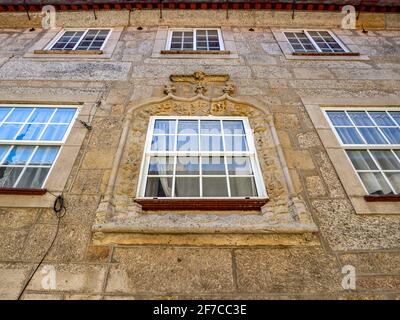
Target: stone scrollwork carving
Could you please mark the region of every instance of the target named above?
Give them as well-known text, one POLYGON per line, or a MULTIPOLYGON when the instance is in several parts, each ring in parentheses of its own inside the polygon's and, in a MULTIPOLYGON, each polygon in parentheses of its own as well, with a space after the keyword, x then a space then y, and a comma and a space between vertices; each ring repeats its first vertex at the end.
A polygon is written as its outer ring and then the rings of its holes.
MULTIPOLYGON (((215 98, 206 97, 199 91, 195 97, 187 98, 174 96, 174 86, 166 86, 164 92, 168 95, 163 98, 154 98, 130 107, 124 126, 120 144, 114 161, 113 170, 105 197, 99 206, 96 223, 93 228, 94 232, 117 232, 121 230, 125 232, 186 233, 194 232, 199 233, 299 233, 316 232, 317 229, 304 203, 293 190, 292 183, 281 152, 277 149, 279 145, 272 118, 266 107, 242 101, 230 96, 235 89, 230 83, 224 87, 222 96, 215 98), (159 115, 178 116, 246 116, 254 133, 255 144, 263 177, 270 200, 259 213, 249 214, 236 213, 220 215, 213 212, 185 214, 174 212, 165 212, 161 214, 142 212, 141 208, 134 200, 138 186, 145 141, 150 117, 159 115)), ((227 81, 230 77, 222 75, 209 76, 201 72, 190 75, 175 75, 170 77, 173 82, 183 81, 190 82, 202 88, 202 80, 227 81)))

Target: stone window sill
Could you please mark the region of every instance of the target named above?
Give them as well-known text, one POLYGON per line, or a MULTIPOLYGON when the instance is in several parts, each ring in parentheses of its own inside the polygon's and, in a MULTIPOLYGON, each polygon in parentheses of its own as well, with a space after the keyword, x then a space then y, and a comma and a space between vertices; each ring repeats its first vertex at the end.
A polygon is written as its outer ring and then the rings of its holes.
POLYGON ((332 53, 328 52, 293 52, 292 55, 297 56, 360 56, 360 53, 356 52, 336 52, 332 53))
POLYGON ((365 201, 370 202, 400 202, 400 194, 395 194, 397 195, 370 195, 364 196, 365 201))
POLYGON ((268 202, 268 198, 259 198, 255 199, 250 198, 236 199, 146 199, 143 198, 139 199, 135 199, 135 202, 141 205, 143 210, 208 210, 217 211, 230 210, 241 211, 260 210, 260 208, 268 202))
POLYGON ((161 54, 186 54, 191 55, 189 54, 204 55, 202 54, 210 55, 227 54, 231 54, 231 51, 227 50, 213 51, 205 51, 187 50, 163 50, 162 49, 161 54))
POLYGON ((34 50, 34 54, 54 55, 99 55, 103 54, 103 51, 101 50, 34 50))
POLYGON ((36 195, 40 196, 45 194, 48 191, 45 189, 38 189, 18 188, 0 188, 0 194, 7 195, 36 195))

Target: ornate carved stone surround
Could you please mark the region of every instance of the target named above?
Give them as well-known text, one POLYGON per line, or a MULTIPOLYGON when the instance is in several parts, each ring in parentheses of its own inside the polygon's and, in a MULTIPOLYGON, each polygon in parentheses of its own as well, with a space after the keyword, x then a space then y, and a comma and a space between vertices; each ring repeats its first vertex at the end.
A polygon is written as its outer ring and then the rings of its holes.
POLYGON ((119 146, 114 158, 113 167, 105 194, 97 210, 96 222, 93 227, 94 239, 103 243, 108 234, 183 234, 245 234, 294 233, 298 234, 317 232, 317 228, 303 202, 295 193, 273 122, 273 117, 267 108, 254 99, 245 101, 232 97, 235 88, 228 82, 229 75, 207 75, 202 72, 197 72, 192 75, 174 75, 170 77, 174 85, 165 85, 164 97, 149 99, 140 103, 132 103, 125 117, 119 146), (155 115, 198 116, 243 116, 248 117, 254 136, 259 162, 269 197, 268 203, 261 208, 260 212, 188 212, 184 211, 146 212, 134 201, 137 189, 147 130, 150 117, 155 115), (190 98, 176 95, 177 87, 189 85, 196 94, 190 98), (218 88, 223 94, 213 98, 206 94, 209 88, 218 88))

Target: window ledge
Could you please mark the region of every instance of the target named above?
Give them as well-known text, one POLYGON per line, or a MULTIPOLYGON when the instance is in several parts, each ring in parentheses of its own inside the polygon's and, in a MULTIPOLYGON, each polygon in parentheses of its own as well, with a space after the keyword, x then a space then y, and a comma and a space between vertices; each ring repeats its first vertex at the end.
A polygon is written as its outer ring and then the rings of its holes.
POLYGON ((218 50, 212 51, 193 50, 161 50, 161 54, 203 54, 217 55, 220 54, 231 54, 231 51, 227 50, 222 50, 216 51, 218 50))
POLYGON ((365 201, 370 202, 400 202, 400 194, 395 194, 397 195, 370 195, 364 196, 365 201))
POLYGON ((43 195, 48 191, 45 189, 37 189, 19 188, 0 188, 0 194, 11 195, 36 195, 41 196, 39 195, 43 195))
POLYGON ((72 55, 99 55, 103 54, 103 51, 101 50, 34 50, 34 54, 55 55, 67 55, 65 54, 72 55))
POLYGON ((292 54, 296 56, 360 56, 360 53, 356 52, 315 52, 293 52, 292 54))
POLYGON ((143 210, 215 210, 213 211, 232 210, 242 211, 251 210, 260 210, 260 208, 268 202, 268 198, 246 199, 247 198, 239 199, 146 199, 143 198, 139 199, 135 199, 135 202, 141 205, 143 210))

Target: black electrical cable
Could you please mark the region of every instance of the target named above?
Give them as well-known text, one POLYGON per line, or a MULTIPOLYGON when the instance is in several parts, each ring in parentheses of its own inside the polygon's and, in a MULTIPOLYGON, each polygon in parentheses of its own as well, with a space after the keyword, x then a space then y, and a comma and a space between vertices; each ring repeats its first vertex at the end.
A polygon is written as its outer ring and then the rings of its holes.
POLYGON ((23 288, 20 293, 17 300, 20 300, 22 296, 32 279, 48 254, 53 246, 58 235, 60 226, 61 219, 65 216, 67 210, 65 206, 65 201, 63 195, 59 195, 57 196, 50 192, 49 193, 56 197, 56 199, 54 203, 53 208, 55 215, 58 219, 56 231, 52 241, 50 245, 40 261, 23 288))

